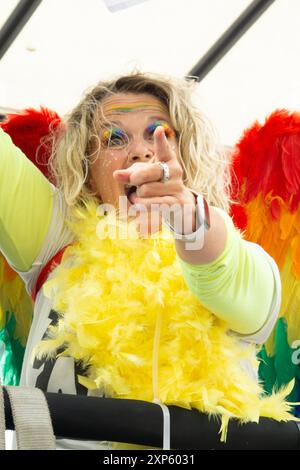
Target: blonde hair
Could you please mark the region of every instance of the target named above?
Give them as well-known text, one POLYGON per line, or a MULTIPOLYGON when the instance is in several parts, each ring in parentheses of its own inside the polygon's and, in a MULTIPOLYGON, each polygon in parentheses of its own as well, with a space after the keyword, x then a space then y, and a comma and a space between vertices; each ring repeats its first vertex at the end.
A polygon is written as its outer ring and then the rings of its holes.
POLYGON ((51 156, 49 162, 54 181, 57 187, 61 189, 68 206, 74 206, 87 198, 96 196, 89 185, 86 170, 89 166, 89 162, 96 154, 100 147, 95 151, 95 140, 99 140, 97 129, 99 129, 100 104, 104 98, 117 93, 145 93, 156 97, 165 105, 169 112, 172 123, 179 137, 179 155, 184 172, 184 184, 188 187, 203 194, 206 198, 209 204, 228 210, 229 206, 230 183, 229 164, 225 153, 220 146, 216 133, 208 119, 196 108, 192 101, 192 93, 196 82, 186 79, 171 78, 155 74, 132 72, 134 73, 108 81, 101 82, 85 94, 82 100, 61 124, 58 134, 54 137, 51 156))

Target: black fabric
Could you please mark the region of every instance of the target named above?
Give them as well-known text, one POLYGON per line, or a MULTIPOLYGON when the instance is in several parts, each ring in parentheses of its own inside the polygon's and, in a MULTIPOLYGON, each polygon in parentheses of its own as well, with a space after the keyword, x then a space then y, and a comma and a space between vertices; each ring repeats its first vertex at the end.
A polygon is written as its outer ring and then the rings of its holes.
MULTIPOLYGON (((73 395, 45 393, 49 407, 55 435, 59 437, 71 438, 73 439, 122 442, 158 447, 162 447, 162 433, 163 417, 161 407, 155 404, 141 401, 90 397, 73 395)), ((171 449, 187 449, 250 450, 296 450, 300 449, 300 437, 298 425, 292 421, 285 423, 261 417, 259 424, 251 423, 241 425, 233 419, 229 424, 226 444, 221 444, 219 435, 220 421, 195 410, 187 410, 170 405, 171 429, 171 449)), ((5 403, 6 429, 14 429, 13 421, 8 397, 5 391, 4 395, 5 403)))

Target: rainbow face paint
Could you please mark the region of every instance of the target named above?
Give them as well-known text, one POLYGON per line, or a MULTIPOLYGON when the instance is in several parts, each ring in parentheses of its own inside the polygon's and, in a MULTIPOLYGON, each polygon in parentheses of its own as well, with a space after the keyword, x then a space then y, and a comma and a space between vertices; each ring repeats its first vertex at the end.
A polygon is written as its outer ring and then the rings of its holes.
POLYGON ((147 111, 160 112, 164 111, 165 113, 165 108, 162 106, 156 106, 158 107, 145 103, 140 103, 128 105, 121 104, 119 105, 115 105, 106 109, 105 108, 105 113, 109 115, 110 114, 126 114, 132 112, 140 112, 147 111))
POLYGON ((176 136, 175 132, 167 122, 162 120, 157 120, 152 123, 146 128, 146 132, 150 134, 151 135, 153 135, 157 127, 163 127, 164 129, 165 134, 167 138, 175 137, 176 136))
POLYGON ((166 108, 158 99, 150 97, 145 99, 138 95, 133 95, 133 97, 123 98, 116 96, 111 97, 107 98, 103 101, 103 111, 106 116, 110 116, 112 114, 127 114, 133 112, 141 112, 150 111, 156 113, 165 113, 169 111, 166 108))
POLYGON ((101 141, 102 146, 106 148, 121 148, 126 147, 129 143, 129 139, 126 133, 120 128, 115 128, 113 127, 109 129, 105 129, 102 134, 101 141))
MULTIPOLYGON (((112 127, 104 130, 101 137, 101 141, 102 147, 107 148, 123 149, 123 148, 128 146, 132 140, 125 131, 120 128, 116 127, 112 127)), ((153 135, 157 127, 163 127, 165 134, 167 138, 175 137, 176 136, 175 132, 168 123, 162 120, 157 120, 148 125, 144 131, 143 136, 146 141, 153 140, 153 135)))
POLYGON ((163 127, 165 134, 168 139, 178 136, 172 127, 167 107, 157 98, 147 94, 120 93, 105 98, 101 104, 104 121, 102 131, 100 131, 101 144, 103 149, 108 148, 112 150, 117 150, 127 148, 136 144, 143 144, 153 146, 154 142, 153 134, 158 126, 163 127))

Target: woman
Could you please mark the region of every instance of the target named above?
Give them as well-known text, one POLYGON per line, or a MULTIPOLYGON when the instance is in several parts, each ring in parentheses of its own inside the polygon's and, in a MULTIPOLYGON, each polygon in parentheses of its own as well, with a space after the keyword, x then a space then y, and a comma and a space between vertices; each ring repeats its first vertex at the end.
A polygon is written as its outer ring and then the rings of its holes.
POLYGON ((250 362, 255 352, 254 345, 265 341, 274 325, 280 304, 280 280, 276 264, 259 246, 245 241, 228 216, 229 164, 219 148, 211 125, 192 103, 192 83, 139 72, 107 82, 101 82, 89 92, 61 125, 54 138, 50 163, 56 185, 51 184, 25 158, 4 133, 0 132, 1 178, 0 192, 1 198, 1 249, 11 265, 23 278, 29 292, 35 295, 35 312, 23 365, 21 385, 36 386, 52 392, 78 393, 143 399, 195 408, 222 416, 222 438, 226 437, 227 420, 232 416, 256 421, 260 415, 286 418, 284 404, 277 416, 269 410, 267 398, 260 400, 255 368, 250 362), (127 231, 124 238, 117 229, 125 226, 127 231), (171 230, 167 233, 163 228, 162 219, 171 230))

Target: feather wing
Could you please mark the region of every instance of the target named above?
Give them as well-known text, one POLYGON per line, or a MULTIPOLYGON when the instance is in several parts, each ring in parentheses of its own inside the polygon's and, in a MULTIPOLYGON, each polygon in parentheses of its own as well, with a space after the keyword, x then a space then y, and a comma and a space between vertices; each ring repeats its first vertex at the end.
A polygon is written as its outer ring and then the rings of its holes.
MULTIPOLYGON (((15 271, 10 267, 5 258, 0 251, 0 380, 3 385, 18 385, 23 358, 33 313, 33 303, 25 288, 23 281, 15 271)), ((52 129, 55 130, 60 121, 59 115, 45 107, 39 110, 27 109, 17 114, 9 114, 4 122, 0 124, 3 130, 11 137, 14 144, 20 148, 23 152, 39 169, 48 179, 50 175, 47 163, 50 153, 50 141, 46 139, 52 129)))
POLYGON ((244 232, 245 238, 261 245, 277 262, 281 274, 282 288, 282 302, 280 314, 275 329, 260 353, 260 376, 265 385, 265 389, 270 392, 274 387, 278 388, 295 378, 295 385, 289 398, 294 401, 299 401, 300 395, 299 368, 296 349, 300 347, 300 215, 299 207, 300 195, 300 114, 278 109, 268 117, 262 126, 257 121, 250 129, 246 130, 233 155, 232 176, 233 185, 232 199, 238 203, 232 205, 232 214, 235 224, 244 232))

